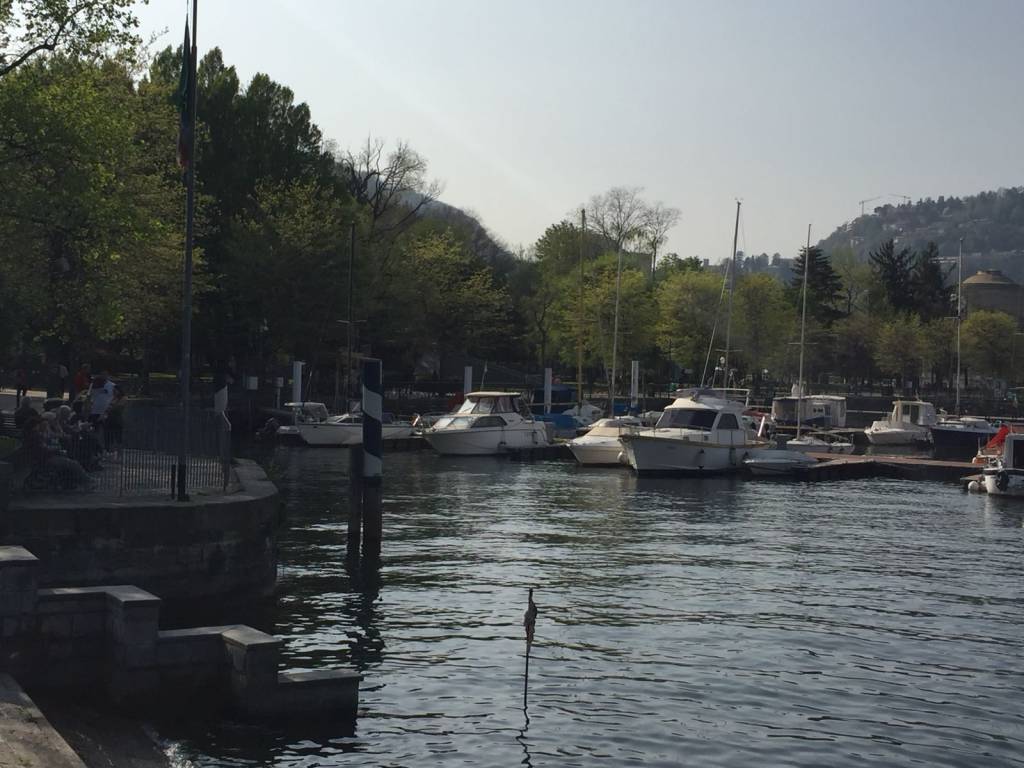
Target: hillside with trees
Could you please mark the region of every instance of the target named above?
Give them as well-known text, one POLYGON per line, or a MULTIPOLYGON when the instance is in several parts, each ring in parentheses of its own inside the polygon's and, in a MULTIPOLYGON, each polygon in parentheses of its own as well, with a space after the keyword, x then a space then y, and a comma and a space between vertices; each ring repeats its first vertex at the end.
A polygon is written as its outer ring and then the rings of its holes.
POLYGON ((897 205, 887 204, 876 207, 873 211, 841 226, 819 244, 825 252, 832 253, 848 247, 860 261, 867 262, 869 253, 887 240, 893 239, 899 246, 917 251, 934 242, 939 257, 949 258, 957 256, 959 238, 964 238, 965 274, 972 274, 979 269, 999 269, 1018 282, 1024 282, 1024 186, 981 192, 973 196, 927 198, 897 205))

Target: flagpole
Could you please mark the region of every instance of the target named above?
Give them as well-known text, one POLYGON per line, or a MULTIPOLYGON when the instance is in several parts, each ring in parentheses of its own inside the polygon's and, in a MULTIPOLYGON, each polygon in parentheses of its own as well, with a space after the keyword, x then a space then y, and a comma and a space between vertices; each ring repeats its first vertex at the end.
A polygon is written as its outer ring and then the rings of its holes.
MULTIPOLYGON (((188 101, 189 118, 192 124, 187 136, 186 201, 185 257, 183 283, 181 363, 180 370, 182 421, 177 470, 177 501, 188 501, 187 486, 187 464, 190 434, 191 325, 195 181, 195 136, 197 79, 197 0, 192 0, 192 38, 191 42, 188 101)), ((183 49, 183 55, 190 54, 183 49)))

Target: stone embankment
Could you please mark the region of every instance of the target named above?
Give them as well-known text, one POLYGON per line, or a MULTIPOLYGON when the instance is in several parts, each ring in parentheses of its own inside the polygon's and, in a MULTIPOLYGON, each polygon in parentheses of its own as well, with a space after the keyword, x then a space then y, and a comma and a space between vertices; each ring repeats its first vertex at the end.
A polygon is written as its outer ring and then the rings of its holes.
POLYGON ((24 546, 38 558, 40 586, 134 584, 170 600, 267 594, 275 583, 278 558, 276 532, 282 521, 282 509, 276 487, 254 461, 237 460, 233 469, 237 481, 228 493, 198 496, 187 502, 177 502, 168 498, 117 497, 101 494, 59 493, 10 496, 0 491, 0 544, 24 546))

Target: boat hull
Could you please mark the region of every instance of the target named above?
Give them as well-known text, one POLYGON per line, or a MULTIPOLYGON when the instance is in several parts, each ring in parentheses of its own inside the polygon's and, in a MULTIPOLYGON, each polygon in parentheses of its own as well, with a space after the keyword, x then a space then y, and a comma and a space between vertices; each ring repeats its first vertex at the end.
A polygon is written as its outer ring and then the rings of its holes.
POLYGON ((589 466, 623 466, 624 448, 619 439, 609 439, 600 441, 586 441, 582 439, 570 441, 568 446, 579 464, 589 466))
POLYGON ((917 430, 886 428, 877 429, 873 427, 865 430, 866 436, 871 444, 893 446, 927 445, 931 442, 929 430, 917 430))
POLYGON ((932 427, 932 436, 936 451, 948 455, 956 455, 971 459, 995 435, 997 430, 981 430, 958 428, 946 428, 939 425, 932 427))
MULTIPOLYGON (((300 436, 307 445, 318 446, 350 446, 362 444, 362 424, 335 424, 327 422, 312 424, 301 424, 296 426, 300 436)), ((391 440, 407 438, 413 436, 413 428, 409 425, 394 425, 384 424, 382 428, 382 440, 391 440)))
POLYGON ((986 492, 991 495, 1017 497, 1024 497, 1024 470, 1018 469, 998 467, 986 467, 983 471, 983 478, 986 492))
POLYGON ((743 462, 756 447, 749 444, 725 445, 686 439, 640 435, 633 435, 622 440, 629 465, 639 474, 666 474, 703 475, 735 473, 743 468, 743 462))
POLYGON ((509 450, 548 445, 546 429, 543 424, 533 422, 515 426, 488 428, 468 428, 431 430, 425 431, 424 436, 433 449, 443 455, 479 456, 500 454, 509 450))

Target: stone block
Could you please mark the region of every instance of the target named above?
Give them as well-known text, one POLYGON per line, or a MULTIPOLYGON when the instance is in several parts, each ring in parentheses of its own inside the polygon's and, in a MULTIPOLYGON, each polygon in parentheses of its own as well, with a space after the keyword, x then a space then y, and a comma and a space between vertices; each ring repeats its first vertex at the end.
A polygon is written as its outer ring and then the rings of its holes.
POLYGON ((104 613, 94 612, 80 612, 72 615, 72 633, 73 637, 78 638, 102 636, 105 632, 106 617, 104 613))
POLYGON ((354 720, 358 711, 359 686, 363 676, 353 671, 341 670, 319 670, 310 672, 282 673, 278 676, 278 684, 271 697, 264 701, 251 703, 249 711, 278 718, 286 717, 319 718, 354 720))
POLYGON ((224 646, 229 666, 229 676, 236 699, 259 695, 275 687, 277 683, 277 671, 282 641, 278 638, 247 626, 239 626, 223 632, 224 646))
POLYGON ((42 638, 69 639, 73 636, 73 618, 71 614, 49 614, 39 618, 37 625, 39 634, 42 638))

